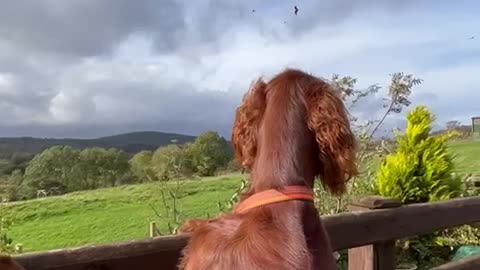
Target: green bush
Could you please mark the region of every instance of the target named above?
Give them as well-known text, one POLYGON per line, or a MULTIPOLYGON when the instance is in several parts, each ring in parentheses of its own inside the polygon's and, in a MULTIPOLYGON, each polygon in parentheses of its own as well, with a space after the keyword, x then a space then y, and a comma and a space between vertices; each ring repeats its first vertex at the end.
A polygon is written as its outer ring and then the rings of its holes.
POLYGON ((396 152, 388 155, 381 166, 377 175, 378 191, 382 196, 400 199, 403 203, 414 203, 425 202, 449 199, 457 196, 461 193, 462 185, 462 179, 453 174, 454 168, 453 157, 447 150, 447 146, 445 142, 448 138, 449 134, 438 136, 429 136, 431 125, 434 120, 433 116, 425 106, 419 106, 412 111, 407 116, 408 123, 404 134, 397 134, 396 138, 397 144, 396 152))

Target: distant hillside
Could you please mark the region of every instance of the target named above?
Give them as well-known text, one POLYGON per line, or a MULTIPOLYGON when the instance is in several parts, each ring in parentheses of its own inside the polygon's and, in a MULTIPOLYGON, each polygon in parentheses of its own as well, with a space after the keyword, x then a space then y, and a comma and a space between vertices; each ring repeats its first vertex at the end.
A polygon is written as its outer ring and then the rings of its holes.
POLYGON ((0 138, 0 158, 9 158, 14 154, 36 154, 49 147, 56 145, 66 145, 81 149, 89 147, 116 148, 121 149, 130 154, 136 153, 142 150, 153 150, 161 146, 169 144, 175 141, 180 144, 193 141, 196 137, 186 135, 158 132, 153 132, 147 131, 145 132, 134 132, 93 139, 71 139, 67 138, 63 139, 25 137, 13 138, 0 138))

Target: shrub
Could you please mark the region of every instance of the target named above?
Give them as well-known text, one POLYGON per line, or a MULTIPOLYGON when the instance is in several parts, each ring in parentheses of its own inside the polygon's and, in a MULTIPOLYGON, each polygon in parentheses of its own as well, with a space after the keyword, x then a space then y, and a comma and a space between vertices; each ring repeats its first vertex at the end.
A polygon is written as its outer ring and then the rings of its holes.
POLYGON ((408 123, 404 134, 397 134, 396 138, 397 144, 397 151, 387 156, 380 168, 377 177, 379 195, 400 199, 403 203, 412 203, 425 202, 448 199, 458 196, 460 194, 462 185, 462 179, 453 174, 454 167, 453 162, 453 158, 447 150, 447 146, 445 142, 448 138, 449 134, 437 136, 429 136, 429 134, 434 117, 425 106, 419 106, 412 111, 407 116, 408 123))
MULTIPOLYGON (((454 134, 449 132, 434 136, 430 134, 432 124, 434 117, 425 106, 419 106, 407 115, 407 126, 404 134, 397 134, 396 139, 397 144, 396 151, 387 155, 378 172, 377 177, 378 191, 382 196, 396 198, 407 204, 412 203, 428 202, 448 199, 465 195, 463 179, 460 175, 454 174, 453 156, 447 150, 446 140, 454 134)), ((445 262, 449 257, 453 246, 465 241, 458 236, 468 232, 471 237, 475 232, 469 227, 458 228, 405 239, 397 242, 400 253, 400 261, 416 261, 420 267, 429 267, 445 262)))

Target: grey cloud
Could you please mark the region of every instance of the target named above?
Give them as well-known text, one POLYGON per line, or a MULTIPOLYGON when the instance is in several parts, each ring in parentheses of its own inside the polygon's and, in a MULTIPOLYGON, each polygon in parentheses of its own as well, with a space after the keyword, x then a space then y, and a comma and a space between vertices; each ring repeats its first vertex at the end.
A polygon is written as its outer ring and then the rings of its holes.
MULTIPOLYGON (((0 90, 0 108, 2 115, 0 122, 0 136, 25 135, 66 137, 94 137, 135 130, 159 130, 195 134, 208 129, 218 130, 225 136, 229 136, 235 108, 240 101, 243 86, 232 85, 233 92, 222 92, 199 88, 194 79, 170 74, 169 64, 163 64, 164 71, 148 77, 145 70, 123 72, 110 58, 121 43, 133 36, 138 35, 153 40, 154 56, 179 56, 190 60, 178 65, 183 67, 184 73, 193 72, 202 80, 201 76, 210 77, 219 70, 202 62, 204 56, 222 51, 227 44, 219 43, 227 32, 236 27, 258 31, 273 43, 282 38, 274 26, 287 20, 286 28, 291 31, 283 36, 289 40, 320 25, 330 26, 341 23, 355 15, 374 16, 375 12, 386 10, 392 14, 418 6, 410 1, 369 1, 355 0, 299 1, 300 14, 296 17, 292 13, 293 3, 281 7, 286 9, 270 15, 264 8, 265 1, 211 0, 188 1, 184 0, 144 0, 140 1, 124 0, 36 0, 17 0, 3 2, 0 11, 0 75, 9 74, 16 83, 0 90), (97 61, 112 64, 105 79, 99 80, 89 80, 87 73, 96 73, 95 67, 82 65, 87 61, 97 61)), ((372 116, 382 112, 381 100, 370 100, 359 109, 365 116, 372 116)), ((359 65, 353 68, 361 71, 364 64, 377 65, 367 54, 364 61, 350 58, 359 65)), ((334 71, 328 62, 329 72, 349 72, 345 65, 334 71)), ((271 0, 268 5, 278 5, 278 0, 271 0)), ((338 31, 335 27, 326 27, 327 31, 338 31)), ((385 69, 385 65, 378 63, 379 69, 385 69)), ((401 63, 390 64, 398 67, 401 63)))
POLYGON ((320 25, 325 26, 322 30, 325 34, 333 34, 338 30, 328 26, 344 23, 353 16, 359 15, 365 20, 387 13, 393 15, 397 15, 413 8, 419 9, 423 6, 419 1, 409 0, 405 1, 387 0, 371 0, 367 1, 359 0, 329 0, 315 1, 308 1, 296 2, 300 10, 297 17, 291 13, 286 18, 288 27, 292 35, 300 35, 320 25))
POLYGON ((0 39, 20 47, 26 52, 35 52, 43 54, 68 56, 72 57, 85 56, 93 56, 110 53, 115 46, 134 32, 155 33, 161 33, 162 38, 157 39, 157 47, 166 50, 170 50, 174 48, 178 40, 175 36, 177 29, 185 28, 183 8, 177 1, 165 0, 161 2, 154 0, 143 0, 140 5, 137 1, 124 0, 108 1, 98 0, 67 1, 45 0, 35 1, 20 0, 3 2, 0 11, 0 39))
POLYGON ((249 22, 245 19, 251 17, 249 4, 242 1, 224 0, 201 0, 194 3, 184 0, 144 0, 140 1, 120 0, 95 0, 69 1, 41 0, 35 1, 19 0, 2 3, 0 11, 0 40, 20 47, 31 54, 38 53, 42 55, 72 57, 90 57, 110 54, 117 45, 135 33, 147 36, 154 41, 154 47, 158 52, 165 53, 176 51, 183 46, 190 49, 205 43, 214 48, 220 35, 232 27, 242 22, 249 22))

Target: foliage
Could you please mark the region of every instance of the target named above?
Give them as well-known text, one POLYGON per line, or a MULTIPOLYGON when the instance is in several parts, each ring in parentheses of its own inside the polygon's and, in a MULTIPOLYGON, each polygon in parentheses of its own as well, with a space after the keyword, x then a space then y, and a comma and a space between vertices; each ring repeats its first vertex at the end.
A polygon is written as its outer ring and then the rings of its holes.
POLYGON ((358 144, 357 159, 360 174, 349 182, 347 186, 348 192, 344 195, 340 197, 332 196, 319 185, 315 185, 314 190, 317 196, 317 204, 322 214, 333 214, 348 211, 348 206, 355 197, 377 194, 377 186, 374 175, 377 170, 378 164, 378 160, 392 151, 393 147, 390 142, 383 140, 378 141, 371 139, 381 124, 391 112, 400 113, 402 106, 407 106, 411 103, 408 98, 414 86, 418 84, 421 80, 415 78, 411 75, 405 75, 402 73, 394 73, 391 78, 387 100, 391 100, 391 103, 382 119, 362 119, 353 115, 355 111, 355 106, 360 103, 365 99, 377 94, 383 88, 376 83, 364 89, 356 89, 357 79, 348 76, 342 77, 338 74, 334 74, 330 81, 336 88, 350 113, 349 116, 352 127, 356 134, 358 144))
POLYGON ((124 151, 131 155, 143 150, 154 150, 160 146, 171 144, 173 140, 180 144, 194 141, 196 137, 185 135, 160 132, 146 131, 144 132, 134 132, 92 139, 77 139, 67 138, 63 139, 47 138, 32 138, 28 137, 16 138, 0 138, 0 158, 5 159, 11 159, 13 155, 28 155, 33 156, 52 146, 60 145, 69 146, 79 150, 92 147, 98 147, 108 149, 113 147, 124 151))
POLYGON ((111 187, 115 186, 118 180, 129 171, 128 157, 126 153, 120 150, 114 149, 110 149, 106 150, 101 148, 94 147, 92 148, 88 148, 83 150, 79 153, 78 162, 73 170, 78 172, 78 180, 83 182, 81 186, 78 190, 82 190, 95 189, 99 187, 111 187))
POLYGON ((18 196, 22 198, 34 198, 41 192, 47 194, 51 193, 60 194, 81 190, 95 189, 101 187, 115 186, 117 183, 129 170, 128 156, 125 152, 116 149, 88 148, 81 151, 68 146, 54 146, 45 150, 33 158, 26 169, 25 174, 22 178, 17 175, 16 178, 21 180, 19 187, 18 196))
POLYGON ((425 202, 448 199, 460 195, 462 184, 461 178, 451 175, 454 171, 453 157, 447 150, 447 146, 445 142, 448 137, 446 135, 434 137, 429 134, 434 117, 425 106, 419 106, 412 111, 407 116, 408 123, 404 135, 397 134, 397 151, 387 156, 385 160, 381 166, 377 176, 379 193, 383 196, 397 198, 406 203, 412 203, 425 202))
POLYGON ((213 176, 218 168, 226 166, 228 162, 231 158, 231 154, 228 150, 229 146, 225 139, 220 136, 217 132, 208 131, 198 136, 194 143, 188 145, 188 153, 191 159, 191 163, 195 172, 200 176, 213 176))
POLYGON ((9 230, 10 230, 13 223, 9 218, 3 217, 0 216, 0 254, 8 254, 17 253, 21 252, 21 245, 14 244, 14 243, 13 239, 9 236, 9 230))
POLYGON ((388 92, 388 96, 385 100, 389 101, 389 104, 384 105, 387 109, 383 117, 379 120, 377 124, 373 129, 370 136, 371 138, 390 113, 398 113, 402 112, 403 107, 407 107, 412 103, 409 99, 411 92, 412 88, 417 85, 421 84, 422 80, 414 77, 412 74, 405 75, 403 72, 398 72, 391 75, 391 83, 388 92))
POLYGON ((0 175, 10 175, 13 171, 18 170, 19 170, 23 173, 28 165, 29 161, 33 158, 33 155, 21 153, 13 153, 11 157, 7 160, 5 160, 6 162, 0 165, 0 175))
POLYGON ((32 198, 36 196, 37 190, 48 190, 54 188, 58 188, 63 191, 68 190, 72 191, 80 189, 78 182, 79 178, 76 174, 75 165, 78 163, 79 151, 67 146, 55 146, 47 149, 32 159, 29 165, 26 169, 22 186, 22 195, 28 198, 32 198))
POLYGON ((143 150, 132 157, 129 162, 132 174, 137 178, 137 182, 148 182, 156 180, 156 176, 153 170, 152 166, 152 162, 153 152, 148 150, 143 150))
MULTIPOLYGON (((152 168, 157 178, 162 181, 166 181, 188 175, 191 167, 191 163, 187 150, 186 152, 187 146, 171 145, 162 147, 158 148, 153 154, 152 158, 151 163, 152 168)), ((147 168, 143 170, 148 170, 148 166, 147 168)))
POLYGON ((229 199, 229 200, 224 203, 220 202, 218 202, 218 207, 220 211, 220 212, 224 212, 224 213, 232 210, 234 205, 240 201, 240 197, 243 191, 244 192, 245 191, 248 185, 248 181, 247 177, 243 177, 241 180, 240 186, 236 189, 232 196, 229 199))

